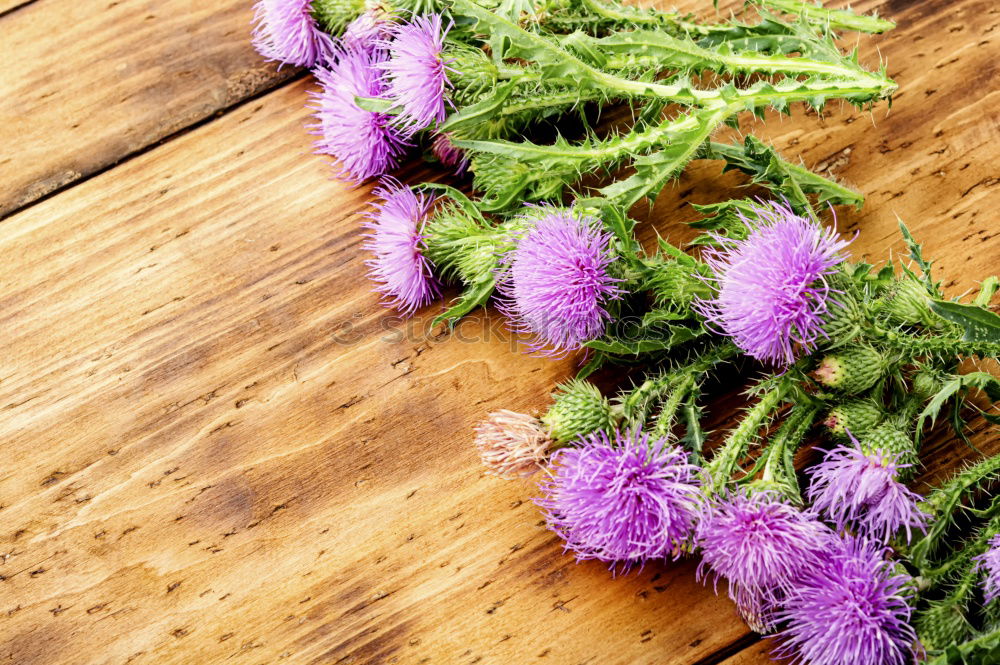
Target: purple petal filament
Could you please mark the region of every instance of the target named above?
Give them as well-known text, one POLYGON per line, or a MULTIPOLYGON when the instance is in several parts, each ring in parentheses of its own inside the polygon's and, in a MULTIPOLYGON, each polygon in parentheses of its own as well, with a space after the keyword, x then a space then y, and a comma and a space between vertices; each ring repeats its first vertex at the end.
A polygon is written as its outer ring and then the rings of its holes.
POLYGON ((311 127, 320 138, 315 142, 318 152, 331 155, 340 163, 340 176, 355 182, 381 175, 395 166, 408 144, 391 125, 389 115, 362 109, 356 103, 355 96, 376 98, 383 97, 384 88, 377 66, 385 57, 384 52, 348 48, 342 51, 331 65, 318 67, 313 71, 321 86, 320 93, 312 93, 315 122, 311 127))
POLYGON ((984 576, 983 584, 984 602, 988 604, 1000 596, 1000 534, 996 534, 988 542, 988 550, 975 558, 977 568, 984 576))
POLYGON ((574 552, 577 558, 624 563, 625 567, 651 559, 680 556, 690 539, 698 512, 699 496, 698 468, 688 462, 686 453, 663 438, 652 440, 648 434, 635 430, 608 434, 602 431, 592 433, 583 439, 578 447, 562 448, 553 455, 547 477, 540 486, 544 496, 536 501, 544 509, 549 527, 564 539, 566 549, 574 552))
POLYGON ((328 59, 334 51, 334 40, 318 27, 312 15, 311 0, 260 0, 255 4, 254 26, 252 37, 253 44, 257 51, 266 58, 301 67, 311 67, 328 59))
POLYGON ((436 13, 414 17, 410 23, 402 23, 392 29, 392 39, 382 43, 390 56, 387 62, 380 64, 385 74, 387 96, 403 108, 395 120, 407 135, 445 119, 445 90, 450 84, 446 75, 447 64, 442 57, 445 36, 450 28, 450 24, 442 29, 442 17, 436 13))
POLYGON ((706 509, 697 528, 697 542, 702 551, 702 561, 697 573, 700 579, 710 575, 728 580, 730 596, 749 625, 759 632, 766 632, 773 624, 773 612, 783 596, 803 570, 817 565, 820 554, 834 537, 833 533, 810 513, 802 511, 790 504, 774 491, 738 492, 715 499, 706 509))
POLYGON ((383 201, 373 204, 373 209, 367 216, 369 220, 363 226, 370 231, 367 235, 362 248, 375 256, 367 262, 370 277, 376 284, 376 290, 385 296, 385 302, 406 314, 410 314, 436 297, 439 292, 438 284, 431 271, 431 264, 422 253, 424 239, 421 233, 424 222, 433 203, 433 199, 387 178, 373 193, 383 201))
POLYGON ((911 529, 925 527, 927 516, 917 507, 921 497, 897 480, 900 470, 910 465, 898 463, 899 455, 877 450, 866 453, 861 450, 856 439, 851 436, 854 445, 838 447, 828 452, 823 461, 811 468, 812 481, 807 494, 814 507, 832 521, 840 531, 850 524, 855 524, 866 537, 886 543, 901 529, 905 529, 907 541, 911 536, 911 529))
POLYGON ((611 277, 607 270, 614 258, 609 249, 610 234, 602 230, 600 221, 596 218, 557 208, 538 208, 544 213, 519 239, 515 248, 502 257, 502 270, 498 280, 498 289, 501 295, 500 310, 511 319, 515 331, 534 335, 536 340, 531 346, 532 351, 547 349, 554 355, 578 349, 586 342, 599 336, 610 316, 604 305, 621 295, 616 279, 611 277))
POLYGON ((793 664, 816 665, 903 665, 913 660, 912 647, 917 637, 909 622, 911 609, 904 597, 905 588, 911 581, 908 576, 895 572, 892 563, 885 560, 883 547, 860 538, 847 538, 825 554, 821 565, 809 567, 788 594, 778 618, 787 623, 778 635, 781 645, 775 653, 781 658, 790 657, 793 664))
POLYGON ((849 242, 839 237, 833 229, 823 230, 804 217, 796 215, 787 205, 762 204, 754 208, 754 220, 740 216, 750 231, 744 240, 735 240, 719 235, 714 237, 720 247, 706 249, 702 256, 714 274, 712 281, 717 290, 715 298, 695 301, 695 309, 720 333, 731 337, 742 350, 752 357, 778 365, 791 363, 795 360, 797 346, 808 352, 824 334, 822 329, 823 317, 828 310, 831 289, 826 279, 844 259, 843 250, 849 242))

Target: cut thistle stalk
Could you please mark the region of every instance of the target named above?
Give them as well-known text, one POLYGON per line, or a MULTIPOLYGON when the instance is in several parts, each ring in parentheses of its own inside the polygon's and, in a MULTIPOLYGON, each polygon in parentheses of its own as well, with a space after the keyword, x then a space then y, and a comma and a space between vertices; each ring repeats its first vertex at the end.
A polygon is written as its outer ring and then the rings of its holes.
POLYGON ((794 465, 794 454, 801 444, 821 409, 819 404, 804 402, 794 407, 775 434, 762 456, 764 463, 761 480, 767 483, 774 483, 786 497, 794 503, 802 502, 794 465))
POLYGON ((766 380, 757 387, 763 390, 757 403, 748 410, 737 427, 729 433, 722 446, 705 466, 708 483, 708 491, 710 495, 719 493, 725 488, 741 460, 749 449, 751 441, 756 437, 761 427, 768 423, 794 388, 793 380, 786 375, 766 380))
POLYGON ((800 0, 751 0, 754 2, 775 10, 785 13, 799 16, 810 22, 826 28, 837 30, 841 29, 867 33, 877 34, 896 28, 894 22, 880 18, 876 15, 869 16, 856 14, 847 10, 838 10, 825 8, 820 5, 814 4, 800 0))

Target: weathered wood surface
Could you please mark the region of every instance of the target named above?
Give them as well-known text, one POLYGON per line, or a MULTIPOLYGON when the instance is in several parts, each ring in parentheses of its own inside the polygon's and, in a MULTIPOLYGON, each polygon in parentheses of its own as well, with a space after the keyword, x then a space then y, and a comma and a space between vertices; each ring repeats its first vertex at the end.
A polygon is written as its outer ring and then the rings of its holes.
MULTIPOLYGON (((0 157, 0 216, 70 183, 95 173, 162 139, 269 87, 295 73, 287 66, 279 73, 273 64, 263 62, 249 43, 252 4, 246 0, 220 0, 211 2, 135 0, 121 1, 36 0, 0 17, 0 41, 5 58, 0 73, 0 125, 7 144, 0 157)), ((0 13, 21 3, 0 1, 0 13)))
MULTIPOLYGON (((332 181, 302 128, 307 85, 300 80, 34 205, 0 223, 0 322, 6 334, 0 377, 0 662, 25 663, 422 663, 649 663, 759 665, 767 652, 737 619, 728 601, 695 582, 691 562, 650 567, 614 580, 599 563, 575 564, 540 525, 530 484, 484 477, 470 445, 472 424, 491 408, 542 409, 553 384, 572 373, 572 361, 556 362, 514 354, 497 318, 472 317, 455 337, 434 337, 418 326, 411 335, 367 290, 356 214, 370 194, 332 181)), ((902 89, 889 116, 833 109, 823 121, 800 112, 767 128, 779 147, 870 192, 864 210, 842 214, 842 228, 861 231, 854 250, 880 259, 889 244, 898 251, 897 212, 937 259, 950 293, 963 292, 1000 263, 1000 241, 992 214, 1000 203, 994 164, 999 120, 993 57, 999 15, 989 2, 895 3, 880 10, 901 22, 898 31, 875 39, 902 89)), ((721 200, 742 180, 708 163, 697 165, 660 198, 651 216, 658 231, 682 239, 691 213, 683 203, 721 200)), ((46 157, 58 170, 110 135, 96 122, 80 134, 63 133, 57 104, 34 111, 53 136, 46 157)), ((941 431, 928 444, 932 476, 974 454, 941 431)), ((48 0, 39 0, 0 18, 0 31, 17 19, 31 35, 48 0)), ((112 105, 106 85, 76 72, 91 104, 112 105)), ((978 419, 973 440, 988 452, 1000 449, 993 430, 978 419)), ((29 169, 36 153, 30 143, 5 155, 29 169)), ((713 406, 720 430, 737 400, 723 396, 713 406)), ((411 165, 399 176, 418 182, 431 172, 411 165)), ((26 128, 0 124, 7 147, 26 128)), ((110 29, 95 16, 89 32, 110 29)))

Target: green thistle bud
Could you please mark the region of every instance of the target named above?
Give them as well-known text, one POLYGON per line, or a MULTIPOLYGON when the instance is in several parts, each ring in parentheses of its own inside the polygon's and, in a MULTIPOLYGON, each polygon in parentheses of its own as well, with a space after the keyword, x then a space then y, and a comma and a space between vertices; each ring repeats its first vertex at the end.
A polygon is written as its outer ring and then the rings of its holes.
MULTIPOLYGON (((892 423, 886 422, 874 428, 866 435, 860 439, 861 449, 866 455, 879 451, 899 456, 898 462, 905 464, 915 464, 919 461, 913 440, 908 434, 892 423)), ((906 470, 912 473, 912 467, 906 470)))
POLYGON ((471 103, 483 93, 492 90, 495 86, 498 79, 498 69, 488 56, 480 49, 453 43, 446 48, 444 55, 445 62, 449 62, 448 78, 452 85, 452 98, 456 104, 464 104, 471 103))
POLYGON ((902 325, 923 325, 929 327, 934 326, 937 320, 929 305, 929 297, 926 287, 918 282, 911 279, 903 279, 893 286, 886 298, 884 310, 890 322, 902 325))
POLYGON ((915 624, 921 643, 929 651, 936 651, 965 640, 973 630, 966 616, 966 612, 961 603, 954 601, 950 598, 946 598, 941 601, 933 602, 922 612, 918 615, 915 624))
MULTIPOLYGON (((425 225, 425 256, 434 264, 436 271, 446 279, 456 280, 468 285, 479 284, 492 280, 496 269, 498 255, 511 246, 510 235, 507 231, 500 231, 488 225, 482 217, 473 216, 467 209, 451 199, 443 198, 425 225)), ((508 231, 514 227, 508 224, 508 231)))
POLYGON ((813 378, 823 386, 834 389, 845 394, 857 394, 872 387, 884 374, 887 364, 886 359, 876 350, 867 346, 857 346, 826 355, 820 360, 820 364, 813 373, 813 378))
POLYGON ((823 330, 828 336, 832 344, 837 345, 851 340, 859 333, 863 319, 863 314, 857 299, 849 293, 845 292, 836 296, 837 303, 831 303, 827 313, 824 318, 823 330))
POLYGON ((704 280, 700 279, 691 271, 690 267, 683 266, 674 260, 652 260, 645 263, 648 271, 638 290, 650 292, 656 306, 665 306, 674 304, 686 307, 699 295, 710 295, 711 290, 704 280))
POLYGON ((556 443, 567 443, 598 430, 608 430, 614 427, 611 404, 594 385, 586 381, 574 379, 557 387, 557 392, 553 395, 555 402, 541 419, 548 429, 551 437, 556 443))
POLYGON ((365 0, 313 0, 311 4, 312 16, 321 28, 332 35, 339 36, 351 21, 360 15, 365 10, 365 0))
POLYGON ((857 438, 862 438, 881 422, 885 414, 884 410, 872 400, 867 398, 858 398, 841 403, 830 409, 823 423, 830 435, 838 441, 848 441, 848 431, 857 438))
POLYGON ((922 370, 913 375, 912 380, 912 391, 914 395, 922 401, 928 399, 939 392, 944 385, 937 373, 927 370, 922 370))

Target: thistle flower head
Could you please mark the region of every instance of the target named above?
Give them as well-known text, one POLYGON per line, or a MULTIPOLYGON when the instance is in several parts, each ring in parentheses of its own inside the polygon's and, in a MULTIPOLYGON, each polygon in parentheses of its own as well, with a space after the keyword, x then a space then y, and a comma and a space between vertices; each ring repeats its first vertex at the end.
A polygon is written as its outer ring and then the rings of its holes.
POLYGON ((902 665, 912 660, 912 647, 917 637, 909 622, 911 610, 904 597, 911 578, 895 571, 891 563, 885 560, 883 547, 863 539, 846 538, 825 552, 822 564, 805 569, 793 589, 788 592, 779 619, 788 623, 778 636, 782 643, 776 655, 792 658, 792 663, 808 665, 902 665))
POLYGON ((529 476, 539 469, 546 459, 552 442, 539 421, 531 416, 506 410, 500 410, 489 415, 487 419, 475 427, 475 443, 483 463, 490 473, 503 477, 529 476))
POLYGON ((328 59, 334 51, 334 40, 319 28, 312 14, 311 0, 258 0, 255 6, 254 23, 252 42, 257 51, 266 58, 297 66, 311 67, 328 59))
POLYGON ((387 95, 403 108, 395 120, 407 135, 411 134, 445 118, 445 90, 450 85, 446 72, 448 63, 443 56, 445 37, 452 24, 443 27, 440 14, 413 17, 412 22, 396 25, 391 32, 392 39, 382 43, 391 56, 381 66, 384 71, 387 95))
POLYGON ((988 604, 1000 596, 1000 534, 996 534, 988 542, 988 550, 975 558, 977 568, 984 576, 983 583, 984 601, 988 604))
POLYGON ((609 249, 610 234, 602 230, 600 221, 593 217, 558 208, 537 207, 534 211, 540 215, 519 238, 515 247, 501 258, 501 270, 498 280, 498 289, 501 295, 500 309, 512 320, 515 331, 533 334, 537 340, 530 346, 534 352, 548 348, 553 355, 581 348, 582 344, 600 335, 607 320, 611 318, 604 305, 621 295, 617 280, 609 275, 608 267, 614 259, 609 249))
POLYGON ((553 456, 547 476, 540 486, 544 496, 536 501, 544 509, 549 527, 565 540, 565 547, 575 553, 578 559, 595 559, 607 562, 620 562, 626 567, 654 558, 677 557, 685 550, 694 528, 699 502, 698 468, 688 462, 687 455, 678 447, 668 444, 664 438, 654 440, 637 429, 609 434, 603 431, 595 432, 582 439, 579 447, 561 448, 553 456))
POLYGON ((431 149, 433 154, 442 165, 451 169, 456 175, 460 175, 464 173, 468 167, 469 163, 469 158, 465 151, 453 144, 451 136, 446 133, 442 133, 436 135, 432 143, 431 149))
POLYGON ((774 623, 773 613, 782 596, 792 586, 799 573, 819 562, 819 554, 833 538, 832 532, 811 514, 792 506, 774 490, 734 492, 716 498, 705 508, 698 525, 696 537, 703 557, 698 570, 699 579, 710 575, 728 580, 730 596, 749 625, 758 632, 767 632, 774 623))
POLYGON ((855 438, 850 435, 853 445, 837 447, 827 453, 823 461, 811 469, 812 481, 807 494, 814 507, 842 529, 849 524, 855 524, 866 537, 885 543, 901 529, 905 529, 907 541, 911 538, 911 529, 924 527, 928 516, 917 507, 921 497, 907 488, 898 478, 900 470, 911 465, 899 463, 900 454, 881 450, 863 451, 855 438))
POLYGON ((438 284, 431 271, 431 264, 422 254, 424 238, 421 232, 433 199, 387 178, 373 193, 383 201, 373 204, 373 210, 367 214, 368 220, 364 225, 369 231, 362 248, 375 256, 367 262, 370 277, 376 284, 376 290, 384 294, 386 303, 409 315, 438 295, 438 284))
POLYGON ((831 302, 831 288, 826 279, 844 259, 843 250, 849 242, 839 237, 834 230, 823 230, 804 217, 796 215, 787 205, 761 204, 754 209, 754 219, 741 218, 748 228, 747 238, 739 240, 716 236, 719 247, 706 250, 703 257, 714 274, 712 281, 717 289, 715 298, 696 300, 695 309, 723 334, 732 337, 737 345, 752 357, 776 364, 791 363, 795 358, 797 345, 808 352, 824 334, 822 324, 831 302))
POLYGON ((361 50, 373 50, 379 48, 382 43, 391 38, 392 31, 395 24, 390 10, 379 2, 369 6, 347 25, 341 37, 342 42, 346 48, 361 50))
POLYGON ((407 143, 391 125, 387 114, 364 110, 357 105, 355 97, 381 97, 383 92, 383 85, 375 65, 385 56, 379 51, 347 48, 343 50, 332 64, 315 68, 314 73, 321 86, 320 92, 312 94, 315 123, 310 127, 319 138, 316 143, 318 152, 331 155, 339 161, 340 176, 358 182, 384 173, 395 166, 407 143))

